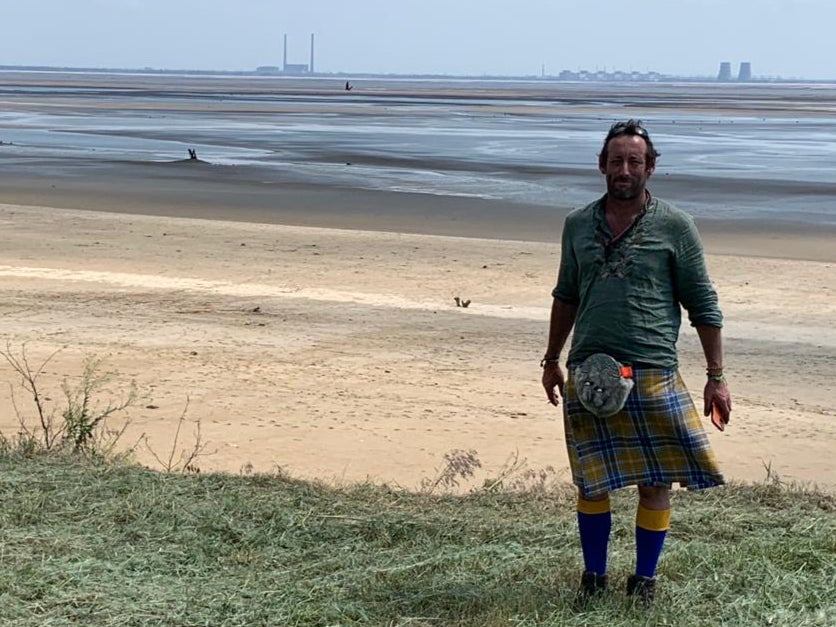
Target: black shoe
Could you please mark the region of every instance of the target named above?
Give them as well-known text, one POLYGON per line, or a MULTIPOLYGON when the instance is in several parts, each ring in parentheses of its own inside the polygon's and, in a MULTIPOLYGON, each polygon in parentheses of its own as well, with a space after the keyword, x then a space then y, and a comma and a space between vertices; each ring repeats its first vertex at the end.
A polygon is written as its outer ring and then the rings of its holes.
POLYGON ((632 575, 628 577, 626 595, 635 597, 638 602, 646 606, 653 604, 655 596, 656 578, 637 575, 632 575))
POLYGON ((599 595, 605 592, 607 588, 608 578, 607 574, 599 575, 591 571, 585 571, 582 575, 578 592, 576 596, 575 603, 576 607, 583 608, 589 602, 591 598, 599 595))

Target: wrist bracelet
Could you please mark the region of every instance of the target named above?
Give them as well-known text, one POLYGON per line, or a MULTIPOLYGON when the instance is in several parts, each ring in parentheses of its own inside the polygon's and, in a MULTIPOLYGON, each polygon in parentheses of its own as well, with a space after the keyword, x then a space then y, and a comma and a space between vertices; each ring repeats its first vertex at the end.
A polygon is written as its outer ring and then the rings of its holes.
POLYGON ((712 381, 720 383, 726 383, 726 379, 722 373, 718 374, 707 373, 707 377, 709 381, 712 381))
POLYGON ((560 357, 543 357, 540 362, 540 367, 543 368, 548 364, 553 363, 559 363, 560 359, 560 357))

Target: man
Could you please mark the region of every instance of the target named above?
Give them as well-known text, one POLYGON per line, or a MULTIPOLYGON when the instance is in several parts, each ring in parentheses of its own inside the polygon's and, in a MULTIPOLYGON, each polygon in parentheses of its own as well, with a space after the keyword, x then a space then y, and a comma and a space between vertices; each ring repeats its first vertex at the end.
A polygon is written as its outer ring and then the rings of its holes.
MULTIPOLYGON (((670 485, 676 483, 696 490, 724 483, 696 410, 677 370, 676 343, 681 322, 681 304, 697 331, 707 363, 704 408, 706 416, 713 410, 715 423, 721 430, 730 418, 731 399, 723 374, 721 330, 722 318, 716 293, 707 276, 702 246, 692 218, 651 194, 645 187, 659 156, 645 128, 636 119, 612 125, 599 156, 599 169, 606 179, 607 193, 598 200, 569 214, 565 221, 558 278, 553 296, 548 345, 544 358, 542 383, 551 404, 559 404, 555 387, 564 398, 564 427, 573 480, 578 487, 578 525, 585 568, 578 597, 584 603, 607 587, 607 549, 611 524, 609 492, 630 485, 638 486, 639 500, 636 517, 636 570, 627 581, 627 593, 647 605, 655 596, 655 572, 670 520, 670 485), (619 376, 631 379, 633 386, 622 408, 613 415, 600 417, 575 386, 578 365, 592 355, 608 354, 620 367, 619 376), (564 345, 574 326, 574 334, 567 360, 568 379, 559 365, 564 345)), ((592 390, 606 394, 605 384, 592 390)))

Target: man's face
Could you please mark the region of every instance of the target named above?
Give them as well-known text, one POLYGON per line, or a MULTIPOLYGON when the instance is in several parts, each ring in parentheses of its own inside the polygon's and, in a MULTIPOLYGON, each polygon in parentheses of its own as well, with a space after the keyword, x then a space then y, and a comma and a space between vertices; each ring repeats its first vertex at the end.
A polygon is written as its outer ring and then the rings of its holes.
POLYGON ((604 164, 599 164, 599 169, 606 179, 608 195, 619 200, 633 200, 643 195, 646 183, 655 168, 647 165, 646 156, 647 146, 644 139, 635 135, 622 135, 611 139, 607 146, 608 152, 607 159, 604 164))

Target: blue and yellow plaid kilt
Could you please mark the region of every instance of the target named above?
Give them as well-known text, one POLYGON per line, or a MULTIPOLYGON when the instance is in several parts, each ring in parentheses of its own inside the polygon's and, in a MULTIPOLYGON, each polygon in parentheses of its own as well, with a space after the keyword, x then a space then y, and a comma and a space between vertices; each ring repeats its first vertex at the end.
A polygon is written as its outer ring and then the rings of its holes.
POLYGON ((675 482, 694 490, 721 485, 724 481, 702 425, 700 416, 678 371, 674 369, 648 368, 633 368, 635 385, 621 411, 607 418, 598 418, 582 406, 575 391, 571 364, 564 392, 564 422, 567 448, 574 482, 586 496, 597 496, 629 485, 650 486, 669 486, 675 482))

